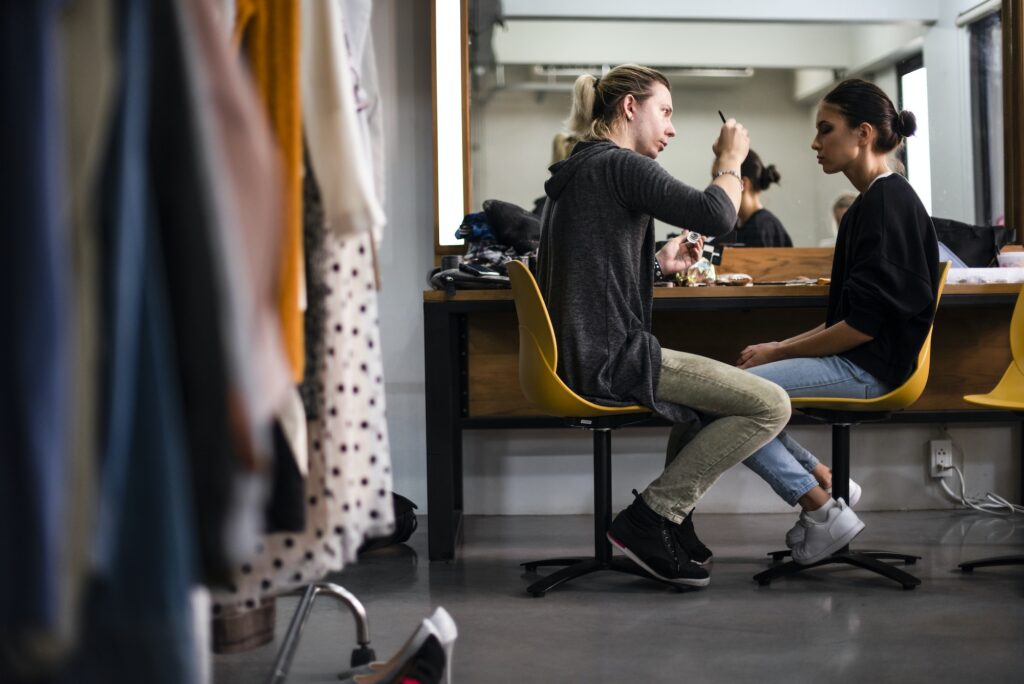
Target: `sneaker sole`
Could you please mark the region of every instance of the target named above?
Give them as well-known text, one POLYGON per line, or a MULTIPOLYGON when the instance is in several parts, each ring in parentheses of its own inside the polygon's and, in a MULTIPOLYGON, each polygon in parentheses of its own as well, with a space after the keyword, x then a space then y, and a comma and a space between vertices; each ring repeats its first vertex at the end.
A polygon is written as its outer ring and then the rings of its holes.
POLYGON ((605 535, 611 543, 645 571, 653 577, 661 581, 673 584, 698 587, 704 587, 709 585, 710 581, 710 577, 701 579, 677 578, 673 579, 662 576, 648 566, 638 557, 609 533, 605 535))
POLYGON ((836 540, 822 551, 814 556, 804 559, 797 559, 794 555, 793 560, 800 565, 810 565, 826 558, 838 550, 849 544, 865 527, 864 521, 858 521, 857 525, 841 537, 836 540))
POLYGON ((711 554, 707 559, 703 561, 699 561, 695 559, 691 558, 689 561, 699 566, 703 567, 703 566, 711 564, 714 558, 711 554))

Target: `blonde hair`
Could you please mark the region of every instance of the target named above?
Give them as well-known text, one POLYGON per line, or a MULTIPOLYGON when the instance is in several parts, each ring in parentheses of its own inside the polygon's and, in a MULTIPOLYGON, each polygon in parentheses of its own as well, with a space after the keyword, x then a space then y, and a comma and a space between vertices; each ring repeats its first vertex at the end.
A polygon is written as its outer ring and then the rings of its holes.
POLYGON ((578 140, 574 135, 567 135, 563 133, 557 133, 554 138, 552 144, 552 155, 551 164, 561 161, 568 157, 578 140))
POLYGON ((857 195, 854 193, 848 192, 844 192, 837 197, 832 207, 833 212, 839 209, 848 209, 856 199, 857 195))
POLYGON ((655 82, 659 83, 672 90, 666 77, 657 70, 634 64, 625 64, 616 67, 598 79, 589 73, 579 76, 574 85, 571 112, 566 124, 569 133, 581 141, 605 139, 609 137, 622 114, 620 104, 627 95, 631 95, 640 103, 649 97, 655 82))

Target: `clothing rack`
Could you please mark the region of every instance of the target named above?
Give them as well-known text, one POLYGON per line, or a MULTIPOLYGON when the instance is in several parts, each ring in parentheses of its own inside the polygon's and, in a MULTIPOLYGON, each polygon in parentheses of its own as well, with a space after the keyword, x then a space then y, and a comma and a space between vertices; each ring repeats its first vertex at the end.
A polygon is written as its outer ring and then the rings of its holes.
POLYGON ((330 582, 316 582, 306 587, 294 613, 275 662, 268 684, 284 684, 304 627, 317 596, 321 594, 325 594, 334 598, 345 605, 352 614, 356 624, 356 640, 359 646, 353 650, 350 665, 354 667, 366 664, 375 659, 375 651, 370 647, 369 626, 365 608, 355 596, 341 586, 330 582))

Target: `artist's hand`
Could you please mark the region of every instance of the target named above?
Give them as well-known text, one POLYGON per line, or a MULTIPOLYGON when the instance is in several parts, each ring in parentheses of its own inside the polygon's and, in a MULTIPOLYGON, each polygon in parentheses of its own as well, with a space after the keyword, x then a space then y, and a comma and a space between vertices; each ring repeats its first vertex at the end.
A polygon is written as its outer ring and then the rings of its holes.
POLYGON ((712 149, 718 163, 726 168, 737 169, 748 154, 750 144, 748 132, 743 125, 730 118, 721 127, 719 136, 712 145, 712 149))
POLYGON ((765 364, 785 358, 782 347, 779 342, 768 342, 749 346, 742 350, 736 364, 739 368, 744 369, 765 364))
POLYGON ((690 243, 685 240, 690 231, 684 230, 680 235, 670 239, 658 252, 656 256, 662 271, 666 275, 677 273, 685 273, 690 266, 700 258, 703 245, 703 237, 699 237, 697 243, 690 243))

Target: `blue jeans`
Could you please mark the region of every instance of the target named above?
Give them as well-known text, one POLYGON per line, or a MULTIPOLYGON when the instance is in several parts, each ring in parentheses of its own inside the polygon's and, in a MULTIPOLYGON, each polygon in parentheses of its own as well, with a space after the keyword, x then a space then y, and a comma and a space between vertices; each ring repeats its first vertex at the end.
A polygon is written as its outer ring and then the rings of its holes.
MULTIPOLYGON (((852 362, 839 355, 815 358, 795 358, 774 362, 751 368, 749 372, 778 384, 792 397, 811 397, 874 398, 888 392, 892 388, 852 362)), ((791 505, 796 505, 799 498, 817 486, 818 482, 810 473, 819 463, 817 458, 784 432, 742 462, 771 485, 775 492, 791 505)))

